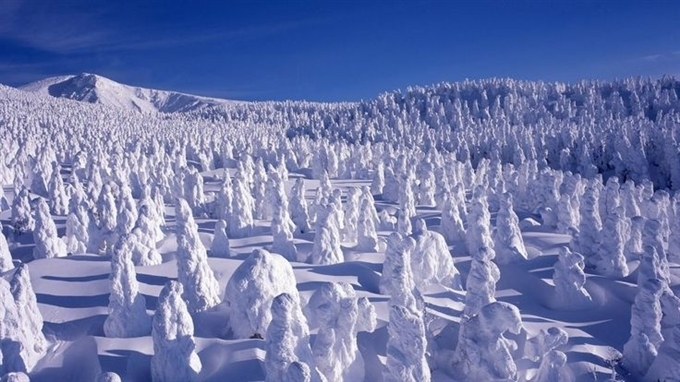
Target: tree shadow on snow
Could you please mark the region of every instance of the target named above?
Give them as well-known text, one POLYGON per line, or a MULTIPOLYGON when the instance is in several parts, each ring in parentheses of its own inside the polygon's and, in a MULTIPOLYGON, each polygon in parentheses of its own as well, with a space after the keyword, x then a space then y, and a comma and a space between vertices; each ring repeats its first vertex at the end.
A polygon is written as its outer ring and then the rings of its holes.
POLYGON ((104 280, 108 280, 110 274, 106 273, 104 274, 84 276, 60 276, 44 275, 40 278, 47 280, 55 281, 74 282, 86 282, 104 280))
POLYGON ((61 323, 44 322, 43 329, 44 334, 48 337, 53 337, 58 340, 67 341, 71 341, 86 336, 104 336, 103 325, 108 315, 106 314, 101 314, 61 323))
POLYGON ((65 308, 82 308, 103 307, 107 307, 109 303, 109 293, 89 296, 66 296, 52 295, 40 293, 36 293, 37 302, 40 303, 65 308))

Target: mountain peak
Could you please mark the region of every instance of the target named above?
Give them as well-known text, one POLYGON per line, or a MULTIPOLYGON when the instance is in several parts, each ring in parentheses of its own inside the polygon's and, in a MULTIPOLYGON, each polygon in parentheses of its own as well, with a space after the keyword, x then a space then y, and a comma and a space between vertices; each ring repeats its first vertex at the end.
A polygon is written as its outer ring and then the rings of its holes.
POLYGON ((21 90, 47 95, 59 98, 66 98, 78 101, 99 104, 115 108, 146 113, 169 113, 186 112, 226 103, 234 101, 209 98, 169 91, 150 89, 121 84, 105 77, 90 73, 83 73, 76 75, 53 77, 31 83, 20 87, 21 90))

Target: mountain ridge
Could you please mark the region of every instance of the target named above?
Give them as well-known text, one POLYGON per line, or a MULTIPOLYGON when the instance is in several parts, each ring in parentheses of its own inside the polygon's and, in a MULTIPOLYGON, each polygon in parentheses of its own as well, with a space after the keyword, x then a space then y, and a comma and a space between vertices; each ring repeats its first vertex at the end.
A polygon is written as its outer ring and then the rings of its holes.
POLYGON ((88 73, 80 73, 82 74, 51 77, 24 85, 17 88, 24 91, 61 98, 96 104, 101 104, 120 109, 145 113, 181 113, 195 111, 221 105, 248 102, 206 97, 173 91, 152 89, 123 84, 99 75, 88 73))

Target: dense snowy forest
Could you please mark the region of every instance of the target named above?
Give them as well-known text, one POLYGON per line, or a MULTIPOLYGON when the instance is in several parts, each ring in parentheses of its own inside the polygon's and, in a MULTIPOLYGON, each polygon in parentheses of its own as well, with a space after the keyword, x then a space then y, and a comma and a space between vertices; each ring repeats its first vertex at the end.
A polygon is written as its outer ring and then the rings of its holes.
MULTIPOLYGON (((680 381, 680 81, 672 77, 567 84, 494 79, 409 88, 357 103, 272 102, 222 102, 177 98, 172 102, 191 102, 163 110, 121 107, 131 101, 109 95, 111 81, 94 76, 84 102, 52 96, 38 85, 22 90, 0 85, 0 223, 0 381, 397 381, 680 381)), ((153 104, 166 93, 131 92, 153 104)))

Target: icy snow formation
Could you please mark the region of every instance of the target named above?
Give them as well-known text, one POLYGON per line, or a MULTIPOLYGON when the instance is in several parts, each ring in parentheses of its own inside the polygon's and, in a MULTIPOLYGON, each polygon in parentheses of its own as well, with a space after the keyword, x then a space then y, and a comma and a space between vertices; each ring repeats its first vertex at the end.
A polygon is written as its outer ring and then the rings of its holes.
POLYGON ((425 222, 423 219, 417 219, 415 223, 413 238, 415 239, 415 246, 411 252, 410 260, 415 284, 417 288, 422 289, 430 285, 440 284, 444 286, 458 290, 462 290, 462 286, 459 273, 455 266, 444 237, 437 232, 429 231, 425 222))
POLYGON ((463 380, 476 381, 482 381, 516 379, 517 368, 512 356, 512 351, 503 335, 507 331, 518 334, 522 328, 522 322, 519 311, 516 306, 503 302, 493 302, 482 307, 478 314, 461 323, 458 342, 453 359, 454 369, 463 380))
POLYGON ((182 284, 176 281, 168 281, 159 295, 158 306, 153 317, 152 332, 154 353, 151 359, 151 377, 154 382, 171 381, 196 381, 203 366, 195 350, 194 333, 194 324, 182 296, 183 292, 182 284))
POLYGON ((203 311, 211 308, 220 302, 219 285, 209 264, 206 250, 199 238, 198 227, 194 221, 191 210, 187 202, 179 198, 176 203, 177 231, 177 241, 178 247, 176 256, 178 271, 178 279, 184 288, 184 296, 187 300, 187 304, 191 312, 203 311))
POLYGON ((146 299, 139 291, 139 287, 136 277, 136 272, 131 257, 132 247, 134 243, 130 234, 121 236, 114 248, 111 263, 109 307, 109 314, 104 324, 104 332, 107 337, 137 337, 147 335, 151 332, 151 319, 146 312, 146 299))
POLYGON ((271 312, 271 305, 274 298, 282 293, 287 293, 297 301, 299 300, 293 268, 287 260, 280 255, 261 249, 255 249, 252 254, 237 267, 227 284, 224 298, 229 307, 229 326, 237 338, 246 338, 264 335, 272 319, 271 312))

